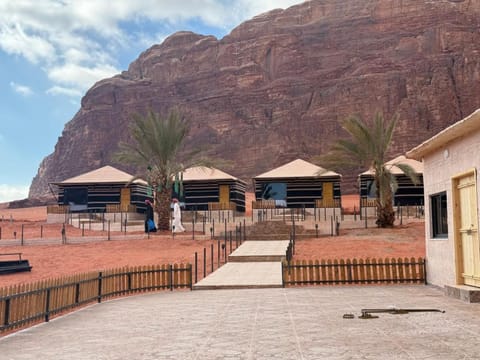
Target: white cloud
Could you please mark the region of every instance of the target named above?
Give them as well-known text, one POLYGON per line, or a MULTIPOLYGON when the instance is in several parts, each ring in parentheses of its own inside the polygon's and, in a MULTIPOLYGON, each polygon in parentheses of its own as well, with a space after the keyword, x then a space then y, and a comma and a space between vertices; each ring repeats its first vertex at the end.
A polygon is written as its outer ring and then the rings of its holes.
POLYGON ((47 94, 55 96, 58 95, 64 95, 70 97, 81 97, 83 93, 83 92, 77 89, 71 88, 63 87, 56 85, 49 88, 46 92, 47 94))
POLYGON ((24 199, 28 197, 29 187, 30 186, 22 185, 14 185, 0 184, 0 203, 7 202, 15 200, 19 200, 24 199))
POLYGON ((24 57, 32 63, 36 64, 42 61, 52 61, 55 56, 55 48, 49 41, 36 34, 27 34, 19 23, 5 25, 4 23, 0 29, 0 47, 4 49, 4 51, 10 54, 20 55, 24 57))
POLYGON ((97 80, 113 76, 115 74, 119 73, 119 70, 110 65, 106 64, 96 65, 92 67, 78 65, 73 63, 69 63, 53 68, 48 71, 48 77, 55 83, 66 85, 78 91, 83 91, 90 88, 97 80))
POLYGON ((25 85, 21 85, 14 82, 10 82, 10 87, 17 93, 23 96, 29 96, 33 94, 33 92, 31 88, 25 85))

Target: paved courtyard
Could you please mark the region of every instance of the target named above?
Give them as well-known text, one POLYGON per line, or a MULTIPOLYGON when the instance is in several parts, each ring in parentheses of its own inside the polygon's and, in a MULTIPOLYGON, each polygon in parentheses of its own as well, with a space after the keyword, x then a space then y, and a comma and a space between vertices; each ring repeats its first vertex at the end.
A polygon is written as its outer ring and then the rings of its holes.
POLYGON ((321 287, 199 291, 168 291, 124 298, 93 305, 67 315, 0 339, 0 356, 1 360, 14 359, 196 359, 460 359, 479 359, 478 337, 480 333, 480 306, 445 297, 438 288, 418 286, 327 286, 321 287), (380 314, 378 319, 363 320, 357 318, 362 308, 384 308, 394 306, 400 308, 434 308, 445 310, 445 313, 413 313, 402 315, 380 314), (345 313, 355 314, 355 319, 343 319, 345 313))

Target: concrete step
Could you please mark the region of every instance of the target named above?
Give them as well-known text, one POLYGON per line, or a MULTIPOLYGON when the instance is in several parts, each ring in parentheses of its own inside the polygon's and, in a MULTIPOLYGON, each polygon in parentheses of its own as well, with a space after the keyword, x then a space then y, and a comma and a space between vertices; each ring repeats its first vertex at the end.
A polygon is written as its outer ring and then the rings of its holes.
POLYGON ((282 240, 278 241, 274 240, 270 241, 249 241, 244 242, 241 246, 228 256, 228 262, 258 262, 265 261, 263 262, 282 261, 286 256, 286 251, 289 244, 289 240, 282 240))
POLYGON ((271 288, 278 288, 283 286, 282 281, 282 270, 280 262, 252 262, 246 263, 232 262, 226 264, 218 269, 214 272, 198 282, 193 286, 193 290, 233 289, 271 288))
POLYGON ((284 254, 282 255, 274 255, 264 256, 266 255, 260 256, 253 255, 245 256, 229 256, 228 259, 229 262, 280 262, 286 259, 286 255, 284 254))
POLYGON ((464 285, 445 285, 445 294, 450 297, 456 298, 469 303, 480 303, 480 288, 464 285))

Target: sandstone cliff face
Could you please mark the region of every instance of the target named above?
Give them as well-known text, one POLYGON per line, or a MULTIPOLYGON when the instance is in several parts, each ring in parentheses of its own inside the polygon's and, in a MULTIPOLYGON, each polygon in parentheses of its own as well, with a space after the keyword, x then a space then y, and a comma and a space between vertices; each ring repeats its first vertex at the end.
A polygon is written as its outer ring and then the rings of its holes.
MULTIPOLYGON (((89 90, 82 100, 81 109, 65 127, 53 153, 44 159, 30 188, 30 197, 37 197, 47 192, 49 182, 62 180, 107 164, 121 140, 127 140, 126 130, 132 114, 150 109, 164 113, 175 105, 193 122, 188 146, 210 145, 210 155, 234 161, 236 167, 225 170, 248 181, 251 177, 299 157, 306 159, 327 151, 332 141, 344 135, 339 125, 340 120, 352 113, 370 119, 377 110, 389 117, 397 111, 401 116, 396 133, 392 157, 409 149, 480 107, 480 2, 475 0, 343 0, 318 0, 260 15, 242 24, 221 40, 188 32, 175 33, 163 42, 148 49, 121 74, 99 82, 89 90)), ((356 174, 343 177, 350 188, 356 174)))

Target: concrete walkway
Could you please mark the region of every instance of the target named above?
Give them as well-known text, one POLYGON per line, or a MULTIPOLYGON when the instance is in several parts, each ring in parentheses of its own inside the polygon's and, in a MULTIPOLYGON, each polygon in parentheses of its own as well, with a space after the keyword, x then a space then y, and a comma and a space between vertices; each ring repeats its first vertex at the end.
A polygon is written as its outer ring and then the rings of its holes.
POLYGON ((5 360, 48 360, 57 359, 80 360, 90 359, 103 360, 133 359, 137 360, 236 359, 400 359, 479 359, 478 336, 480 332, 480 309, 478 304, 469 304, 447 297, 438 289, 420 285, 413 286, 325 286, 297 288, 209 291, 169 291, 129 297, 93 305, 65 316, 0 339, 0 359, 5 360), (362 308, 381 308, 391 306, 410 308, 437 308, 447 311, 443 313, 413 313, 402 315, 381 314, 379 319, 363 320, 357 318, 362 308), (354 313, 355 319, 343 319, 345 313, 354 313))
POLYGON ((285 258, 287 249, 289 244, 288 240, 282 241, 247 241, 241 244, 228 258, 228 263, 224 265, 203 279, 196 283, 193 287, 194 290, 229 289, 252 288, 260 288, 283 287, 281 261, 285 258))

